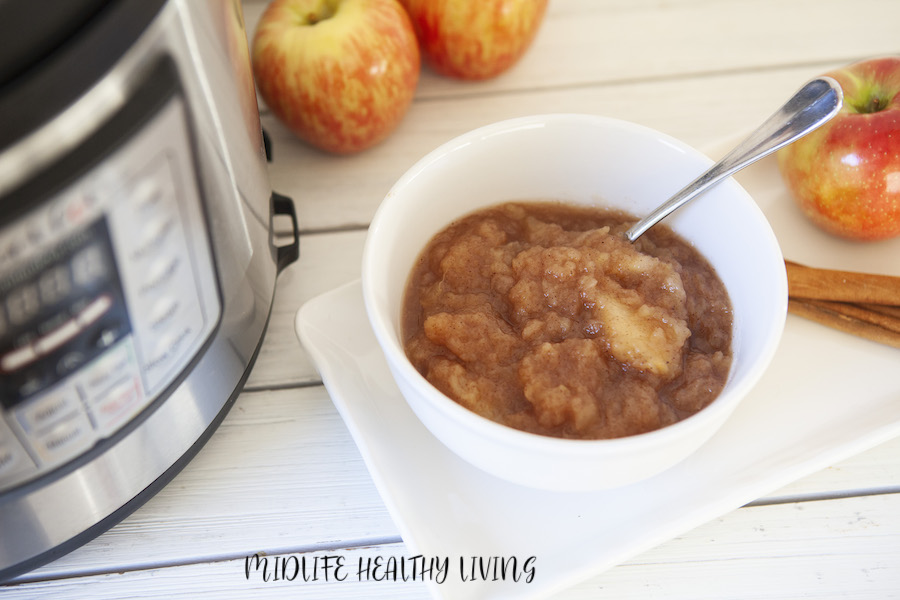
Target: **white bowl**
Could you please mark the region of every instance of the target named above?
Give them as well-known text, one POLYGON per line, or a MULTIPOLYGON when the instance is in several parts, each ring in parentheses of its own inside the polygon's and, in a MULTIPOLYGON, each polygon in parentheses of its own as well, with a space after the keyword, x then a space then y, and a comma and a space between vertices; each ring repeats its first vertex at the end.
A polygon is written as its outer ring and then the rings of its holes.
POLYGON ((433 235, 457 218, 482 207, 508 201, 555 199, 624 210, 636 215, 644 215, 712 164, 707 157, 671 137, 635 124, 596 116, 556 114, 512 119, 469 132, 432 151, 403 175, 385 197, 371 224, 365 246, 362 268, 363 294, 368 317, 400 391, 423 424, 452 451, 474 465, 498 477, 527 486, 555 490, 588 490, 620 486, 653 476, 685 458, 713 435, 763 373, 774 353, 784 327, 787 303, 787 284, 782 254, 771 228, 751 197, 733 180, 726 180, 664 221, 696 247, 716 269, 730 295, 734 317, 732 369, 723 391, 710 405, 687 419, 648 433, 610 440, 571 440, 531 434, 493 422, 466 409, 430 385, 405 356, 400 336, 401 306, 405 288, 414 261, 433 235))

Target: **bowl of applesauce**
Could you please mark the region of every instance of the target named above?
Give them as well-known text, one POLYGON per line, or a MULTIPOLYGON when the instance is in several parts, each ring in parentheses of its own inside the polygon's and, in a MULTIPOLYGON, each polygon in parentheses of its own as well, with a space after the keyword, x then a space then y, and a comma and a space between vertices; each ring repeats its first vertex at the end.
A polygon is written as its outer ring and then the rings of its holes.
POLYGON ((621 486, 650 478, 687 457, 716 432, 765 371, 781 338, 787 309, 787 287, 783 256, 771 228, 751 197, 734 180, 726 180, 631 243, 623 235, 629 226, 710 166, 711 160, 678 140, 634 123, 591 115, 552 114, 506 120, 464 134, 429 153, 405 173, 386 195, 370 226, 363 255, 362 288, 369 321, 401 393, 422 423, 448 448, 468 462, 500 478, 526 486, 561 491, 593 490, 621 486))

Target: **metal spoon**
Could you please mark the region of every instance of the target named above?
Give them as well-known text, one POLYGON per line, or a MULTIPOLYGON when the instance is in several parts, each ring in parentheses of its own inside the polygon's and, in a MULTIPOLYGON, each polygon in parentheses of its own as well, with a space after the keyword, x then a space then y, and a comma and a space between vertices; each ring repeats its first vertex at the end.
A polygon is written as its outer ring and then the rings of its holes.
POLYGON ((840 85, 831 77, 820 77, 805 84, 792 98, 739 145, 708 170, 674 195, 650 214, 633 225, 625 234, 632 243, 652 226, 700 194, 729 176, 814 130, 835 116, 841 108, 843 96, 840 85))

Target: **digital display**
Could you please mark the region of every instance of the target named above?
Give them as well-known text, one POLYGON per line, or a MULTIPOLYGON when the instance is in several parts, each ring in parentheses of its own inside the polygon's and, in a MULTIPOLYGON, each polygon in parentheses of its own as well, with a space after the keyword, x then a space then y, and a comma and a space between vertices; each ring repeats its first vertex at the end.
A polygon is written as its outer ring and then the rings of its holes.
POLYGON ((62 264, 56 264, 48 268, 35 279, 22 283, 6 295, 3 305, 7 327, 11 330, 25 326, 37 317, 60 306, 64 302, 81 293, 87 292, 107 281, 111 272, 109 262, 101 242, 93 242, 62 264))
POLYGON ((0 403, 9 407, 46 388, 80 367, 130 331, 130 327, 106 221, 102 218, 70 236, 14 272, 4 277, 0 286, 0 403))

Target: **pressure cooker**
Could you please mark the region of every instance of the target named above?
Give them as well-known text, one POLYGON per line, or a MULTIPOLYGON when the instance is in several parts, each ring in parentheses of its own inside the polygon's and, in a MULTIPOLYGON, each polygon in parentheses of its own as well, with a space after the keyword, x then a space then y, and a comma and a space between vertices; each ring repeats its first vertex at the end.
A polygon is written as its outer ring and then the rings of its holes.
POLYGON ((0 580, 5 580, 62 555, 115 525, 165 485, 196 453, 225 416, 246 381, 267 327, 278 272, 298 257, 298 228, 292 201, 272 192, 267 175, 265 137, 261 129, 240 3, 233 0, 0 0, 0 195, 0 580), (281 215, 290 231, 276 244, 272 222, 281 215))

